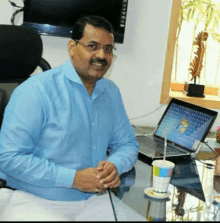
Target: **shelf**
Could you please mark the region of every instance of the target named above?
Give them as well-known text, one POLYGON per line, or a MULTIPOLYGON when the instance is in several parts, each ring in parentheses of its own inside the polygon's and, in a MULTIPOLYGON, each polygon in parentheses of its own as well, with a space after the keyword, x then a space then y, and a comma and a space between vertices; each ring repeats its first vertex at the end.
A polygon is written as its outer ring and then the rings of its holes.
MULTIPOLYGON (((191 97, 185 96, 187 95, 182 92, 174 91, 170 91, 169 96, 172 98, 177 98, 177 99, 185 101, 202 107, 218 109, 220 108, 220 98, 219 96, 209 95, 205 95, 205 97, 203 98, 195 97, 191 97)), ((165 102, 168 104, 169 102, 170 101, 165 102)))

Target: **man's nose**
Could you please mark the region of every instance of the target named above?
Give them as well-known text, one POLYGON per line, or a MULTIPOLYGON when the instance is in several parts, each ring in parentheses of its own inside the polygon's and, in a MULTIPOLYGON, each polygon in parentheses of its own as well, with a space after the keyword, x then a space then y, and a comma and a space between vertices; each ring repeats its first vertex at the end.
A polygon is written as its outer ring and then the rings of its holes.
POLYGON ((96 56, 100 58, 105 58, 106 54, 104 48, 100 48, 100 49, 96 51, 96 56))

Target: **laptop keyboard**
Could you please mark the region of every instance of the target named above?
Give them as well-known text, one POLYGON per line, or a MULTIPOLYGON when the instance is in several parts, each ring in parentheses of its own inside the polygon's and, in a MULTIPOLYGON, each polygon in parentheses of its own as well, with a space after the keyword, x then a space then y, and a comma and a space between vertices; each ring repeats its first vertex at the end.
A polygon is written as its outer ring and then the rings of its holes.
MULTIPOLYGON (((162 142, 158 141, 155 140, 145 136, 136 136, 138 142, 143 145, 148 147, 162 154, 164 153, 164 144, 162 142)), ((169 145, 167 145, 167 151, 169 151, 169 153, 175 153, 180 152, 179 150, 169 145)))

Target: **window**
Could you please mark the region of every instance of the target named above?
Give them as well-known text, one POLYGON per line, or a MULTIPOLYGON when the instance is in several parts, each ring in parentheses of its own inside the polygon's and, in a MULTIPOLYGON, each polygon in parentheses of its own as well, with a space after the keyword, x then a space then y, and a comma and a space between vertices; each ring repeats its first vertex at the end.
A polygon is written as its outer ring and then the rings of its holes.
MULTIPOLYGON (((220 108, 220 99, 218 95, 220 83, 220 69, 219 65, 220 61, 219 59, 220 51, 220 35, 213 31, 218 30, 218 21, 220 17, 220 10, 216 10, 216 19, 214 15, 211 22, 209 22, 209 34, 206 49, 206 53, 203 59, 203 68, 197 83, 198 84, 205 84, 205 98, 189 97, 183 92, 184 82, 189 80, 191 76, 188 69, 195 55, 196 48, 191 46, 199 32, 204 30, 207 25, 205 22, 191 21, 187 22, 183 20, 180 33, 178 35, 179 15, 181 5, 181 0, 175 0, 173 2, 170 24, 169 36, 168 39, 166 56, 160 102, 164 103, 168 97, 172 98, 173 97, 206 107, 213 108, 220 108)), ((193 2, 198 7, 198 3, 203 1, 200 0, 193 1, 187 0, 182 0, 182 4, 185 3, 193 2)), ((204 0, 205 3, 220 3, 220 0, 204 0)), ((210 13, 216 9, 211 7, 210 7, 210 13)), ((188 10, 188 17, 192 11, 188 10)))

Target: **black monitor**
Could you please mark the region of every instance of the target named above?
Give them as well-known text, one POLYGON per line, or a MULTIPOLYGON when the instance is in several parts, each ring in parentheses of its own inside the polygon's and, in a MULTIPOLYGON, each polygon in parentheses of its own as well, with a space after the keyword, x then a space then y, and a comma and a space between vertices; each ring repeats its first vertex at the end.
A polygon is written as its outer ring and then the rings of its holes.
POLYGON ((72 27, 75 22, 81 17, 87 15, 93 15, 102 16, 109 20, 113 26, 115 31, 115 43, 124 43, 124 37, 126 21, 127 12, 128 0, 24 0, 24 13, 23 22, 22 26, 25 26, 35 30, 40 34, 45 35, 63 37, 71 38, 72 34, 72 27))

